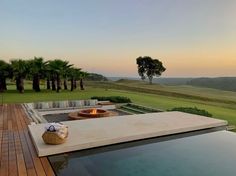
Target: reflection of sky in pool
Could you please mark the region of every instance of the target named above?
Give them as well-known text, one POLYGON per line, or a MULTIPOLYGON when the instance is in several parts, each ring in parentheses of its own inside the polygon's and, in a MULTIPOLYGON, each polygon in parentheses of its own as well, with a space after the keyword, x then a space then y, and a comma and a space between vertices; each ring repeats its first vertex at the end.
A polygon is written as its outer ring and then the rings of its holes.
POLYGON ((210 175, 219 176, 232 176, 236 175, 236 134, 231 132, 223 131, 218 131, 199 135, 182 138, 159 142, 124 148, 122 149, 107 151, 94 154, 83 155, 79 152, 49 157, 52 165, 58 176, 59 175, 78 175, 87 176, 91 175, 106 176, 119 176, 123 175, 136 176, 153 176, 157 175, 164 176, 212 176, 210 175))

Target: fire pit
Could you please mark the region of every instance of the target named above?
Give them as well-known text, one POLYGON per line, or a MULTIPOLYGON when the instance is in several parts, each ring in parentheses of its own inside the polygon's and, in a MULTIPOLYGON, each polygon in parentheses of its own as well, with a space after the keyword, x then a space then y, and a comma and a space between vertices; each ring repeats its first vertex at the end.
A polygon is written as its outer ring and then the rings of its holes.
POLYGON ((105 117, 109 116, 109 112, 105 110, 101 109, 84 109, 86 110, 82 110, 78 112, 78 115, 84 117, 94 118, 101 117, 105 117))
POLYGON ((68 114, 70 115, 68 117, 71 119, 80 119, 95 118, 103 117, 114 116, 115 114, 110 112, 110 111, 105 110, 101 109, 97 109, 93 108, 95 109, 85 109, 78 112, 73 112, 68 114))

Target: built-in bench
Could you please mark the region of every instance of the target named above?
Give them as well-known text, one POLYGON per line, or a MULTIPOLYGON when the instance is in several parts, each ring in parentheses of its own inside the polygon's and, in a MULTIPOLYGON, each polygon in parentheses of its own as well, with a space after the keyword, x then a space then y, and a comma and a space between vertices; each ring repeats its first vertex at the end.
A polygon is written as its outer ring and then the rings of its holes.
POLYGON ((24 108, 26 113, 31 120, 35 123, 47 123, 47 122, 43 117, 43 115, 47 114, 51 114, 63 112, 68 112, 79 109, 84 109, 93 107, 94 108, 98 108, 102 106, 100 105, 98 105, 98 101, 96 99, 93 99, 89 100, 80 100, 60 101, 55 101, 45 102, 27 103, 23 104, 23 108, 24 108))
POLYGON ((66 109, 76 109, 85 107, 96 106, 98 102, 98 101, 94 99, 92 100, 77 100, 63 101, 59 101, 41 102, 33 103, 33 108, 38 110, 39 111, 57 110, 66 109))

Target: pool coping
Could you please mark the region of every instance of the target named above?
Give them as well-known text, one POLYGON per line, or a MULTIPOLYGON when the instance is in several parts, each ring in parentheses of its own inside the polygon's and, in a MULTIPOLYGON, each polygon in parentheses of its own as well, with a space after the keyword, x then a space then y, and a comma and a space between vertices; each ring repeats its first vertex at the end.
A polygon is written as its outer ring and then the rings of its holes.
POLYGON ((62 123, 68 125, 69 129, 69 136, 66 143, 58 145, 48 145, 44 143, 41 137, 44 131, 45 124, 28 125, 29 130, 33 140, 38 156, 45 156, 80 150, 109 145, 149 138, 158 137, 169 135, 194 131, 206 129, 217 127, 223 127, 227 125, 227 121, 196 115, 179 112, 161 112, 157 113, 153 113, 133 115, 118 116, 107 118, 105 118, 84 120, 68 121, 62 123))

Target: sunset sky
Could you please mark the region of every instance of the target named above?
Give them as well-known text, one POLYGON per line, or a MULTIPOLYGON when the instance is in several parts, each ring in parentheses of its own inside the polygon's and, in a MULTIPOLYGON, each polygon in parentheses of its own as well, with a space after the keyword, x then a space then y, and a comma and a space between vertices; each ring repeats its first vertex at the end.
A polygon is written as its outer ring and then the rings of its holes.
POLYGON ((12 58, 32 58, 35 56, 41 56, 47 59, 53 59, 58 58, 67 60, 86 71, 99 73, 109 76, 138 76, 136 62, 136 58, 140 56, 149 56, 161 60, 167 69, 163 76, 168 77, 187 77, 210 76, 236 76, 236 0, 0 0, 0 59, 9 60, 12 58))

